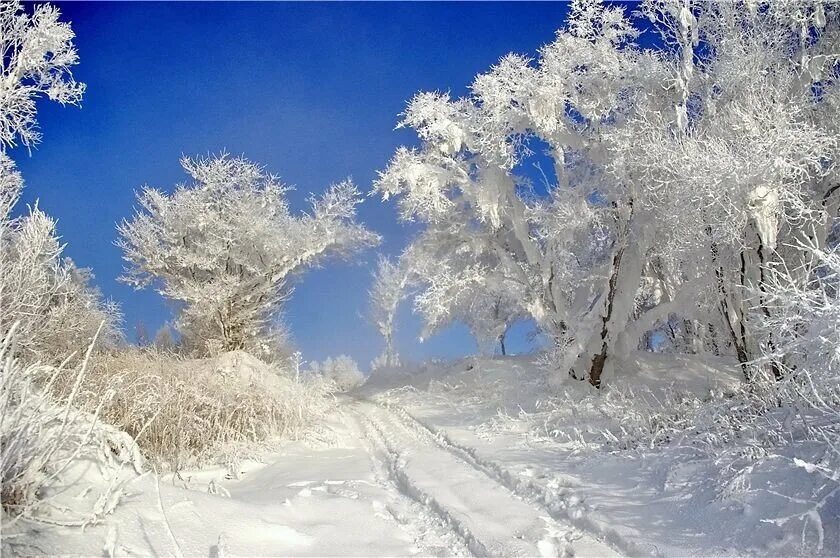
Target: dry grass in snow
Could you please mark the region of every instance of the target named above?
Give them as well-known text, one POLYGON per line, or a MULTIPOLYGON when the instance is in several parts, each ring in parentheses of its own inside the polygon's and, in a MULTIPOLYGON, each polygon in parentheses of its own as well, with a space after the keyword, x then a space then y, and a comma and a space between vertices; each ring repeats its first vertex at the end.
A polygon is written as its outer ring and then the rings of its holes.
MULTIPOLYGON (((232 461, 243 448, 278 437, 296 437, 318 418, 324 415, 333 403, 329 383, 318 379, 299 381, 241 351, 227 353, 212 359, 186 359, 170 354, 138 349, 127 350, 101 355, 95 360, 76 397, 78 404, 86 410, 95 409, 104 393, 109 395, 99 414, 101 419, 134 437, 144 455, 158 468, 175 470, 212 461, 232 461)), ((66 399, 72 389, 72 377, 65 373, 55 385, 52 392, 60 399, 66 399)))
POLYGON ((117 429, 100 423, 97 416, 101 406, 94 405, 93 413, 78 410, 75 405, 80 386, 85 380, 90 352, 77 368, 68 369, 37 365, 24 365, 15 357, 14 326, 0 345, 0 476, 3 520, 7 525, 22 517, 65 525, 84 525, 98 520, 113 509, 119 500, 126 465, 131 465, 137 473, 142 465, 142 459, 131 438, 117 429), (62 503, 66 488, 82 479, 90 479, 95 475, 97 479, 86 500, 77 499, 76 505, 69 507, 62 503), (60 377, 69 382, 70 390, 63 402, 59 403, 47 393, 60 377))

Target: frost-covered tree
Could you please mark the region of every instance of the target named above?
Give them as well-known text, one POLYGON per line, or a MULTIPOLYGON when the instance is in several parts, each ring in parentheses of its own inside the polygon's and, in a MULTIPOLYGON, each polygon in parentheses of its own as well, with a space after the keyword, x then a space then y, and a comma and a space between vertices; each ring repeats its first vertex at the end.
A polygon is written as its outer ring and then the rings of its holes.
POLYGON ((70 68, 79 62, 73 41, 74 35, 69 23, 59 21, 60 11, 50 4, 35 4, 30 11, 17 1, 0 2, 0 51, 2 55, 0 62, 0 149, 5 149, 20 143, 28 147, 37 143, 41 138, 37 130, 36 111, 36 99, 45 96, 62 104, 79 104, 85 88, 84 84, 74 81, 70 68))
POLYGON ((411 271, 385 257, 380 257, 373 279, 373 285, 370 291, 370 317, 385 342, 384 352, 377 362, 382 366, 394 366, 398 364, 399 359, 394 347, 394 335, 396 315, 399 304, 407 296, 411 283, 411 271))
POLYGON ((117 306, 103 297, 91 284, 92 276, 89 270, 79 268, 68 258, 62 258, 63 247, 56 233, 54 221, 36 206, 22 216, 14 217, 12 213, 23 186, 23 181, 12 161, 0 151, 0 310, 0 337, 4 337, 17 321, 16 344, 18 352, 29 358, 47 361, 60 360, 75 352, 81 354, 92 341, 100 325, 105 322, 98 341, 106 344, 116 342, 119 337, 120 312, 117 306))
POLYGON ((505 351, 504 340, 508 328, 526 313, 521 303, 527 293, 518 284, 495 270, 496 258, 483 250, 451 250, 451 230, 434 239, 427 232, 401 256, 401 266, 410 272, 409 277, 412 285, 421 289, 414 297, 414 310, 423 317, 424 325, 421 338, 427 338, 456 321, 466 324, 481 348, 492 352, 494 344, 498 344, 503 355, 505 351))
POLYGON ((310 374, 319 375, 333 382, 338 391, 348 391, 363 384, 365 380, 364 374, 360 371, 356 362, 350 357, 346 355, 340 355, 336 357, 329 357, 320 363, 316 362, 311 363, 309 372, 310 374))
POLYGON ((675 311, 721 331, 719 337, 733 348, 746 374, 762 343, 774 344, 771 333, 756 338, 751 322, 768 317, 771 309, 760 300, 748 304, 743 297, 747 291, 764 289, 767 263, 783 261, 792 268, 798 267, 805 252, 788 246, 806 240, 823 244, 838 203, 834 196, 836 177, 836 64, 840 33, 835 5, 820 3, 713 3, 647 2, 644 10, 676 52, 672 59, 673 88, 682 97, 672 113, 661 110, 661 105, 640 104, 632 120, 614 140, 622 173, 648 185, 653 194, 647 204, 656 220, 669 223, 673 233, 656 236, 650 259, 659 265, 668 303, 660 306, 658 318, 675 311))
POLYGON ((422 222, 425 228, 407 253, 431 253, 415 303, 428 304, 427 326, 460 305, 472 289, 489 301, 488 288, 501 286, 558 346, 557 367, 599 386, 603 373, 643 343, 650 330, 680 323, 678 346, 735 353, 744 366, 771 337, 755 338, 749 322, 771 310, 759 303, 755 312, 744 301, 745 290, 763 285, 766 266, 771 260, 794 260, 802 254, 784 247, 782 239, 825 237, 825 226, 835 215, 836 85, 838 33, 836 6, 823 3, 650 1, 641 6, 648 23, 633 19, 623 8, 593 0, 573 1, 566 25, 535 59, 509 55, 474 81, 469 96, 455 100, 438 93, 420 93, 410 102, 400 125, 413 128, 423 143, 416 149, 399 148, 374 188, 385 197, 398 196, 401 217, 422 222), (527 165, 543 163, 547 158, 552 168, 543 170, 547 194, 537 194, 523 175, 527 165), (637 45, 637 37, 651 22, 666 46, 653 52, 637 45))
POLYGON ((146 186, 138 195, 139 208, 132 220, 123 222, 119 227, 120 241, 128 267, 123 280, 138 288, 153 286, 165 297, 180 304, 177 326, 185 342, 200 351, 212 353, 245 348, 261 354, 278 317, 278 310, 289 293, 289 281, 293 275, 330 257, 350 257, 360 249, 377 244, 380 238, 355 221, 356 207, 362 199, 353 183, 345 182, 330 187, 321 197, 311 199, 311 212, 298 215, 291 214, 285 194, 288 188, 261 167, 245 159, 222 155, 203 159, 183 158, 181 164, 192 179, 190 183, 179 185, 171 195, 146 186))
POLYGON ((621 125, 634 108, 634 99, 650 90, 660 90, 667 72, 659 57, 634 47, 635 30, 621 7, 607 7, 598 2, 575 2, 566 29, 559 32, 555 41, 543 48, 538 61, 508 54, 491 71, 475 78, 470 96, 456 101, 437 93, 421 93, 411 101, 401 125, 413 127, 423 141, 421 149, 400 148, 375 186, 384 197, 399 196, 402 218, 424 221, 427 231, 417 240, 439 256, 446 253, 450 262, 470 261, 455 274, 442 272, 430 277, 420 299, 463 293, 462 285, 481 283, 487 269, 496 277, 485 285, 505 292, 553 338, 571 340, 571 358, 565 367, 583 367, 595 385, 599 384, 609 323, 626 308, 613 309, 628 297, 616 297, 619 268, 635 259, 634 250, 633 200, 627 184, 608 177, 603 165, 605 158, 604 129, 621 125), (528 182, 516 172, 532 154, 529 145, 538 143, 551 159, 555 183, 543 199, 529 193, 528 182))
POLYGON ((175 351, 178 345, 173 332, 169 324, 165 324, 159 328, 155 334, 152 344, 155 350, 166 352, 170 352, 175 351))

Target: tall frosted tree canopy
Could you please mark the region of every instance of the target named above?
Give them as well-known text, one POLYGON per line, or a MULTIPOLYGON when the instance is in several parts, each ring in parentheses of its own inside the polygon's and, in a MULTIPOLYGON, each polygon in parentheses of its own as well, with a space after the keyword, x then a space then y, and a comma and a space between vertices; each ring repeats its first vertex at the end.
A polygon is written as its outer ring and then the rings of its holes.
POLYGON ((410 101, 400 125, 414 129, 422 144, 417 148, 399 148, 374 187, 385 198, 396 197, 402 218, 423 223, 423 231, 403 256, 403 266, 414 271, 420 288, 413 301, 430 329, 462 317, 471 300, 499 301, 498 327, 518 316, 528 316, 556 343, 558 368, 599 386, 602 373, 639 346, 651 331, 677 319, 683 326, 685 344, 737 354, 745 372, 763 344, 774 343, 751 325, 753 307, 765 315, 773 311, 762 300, 766 265, 775 262, 796 267, 803 252, 788 246, 803 240, 824 243, 836 209, 838 13, 836 4, 813 2, 703 2, 648 0, 635 15, 620 6, 592 0, 572 1, 567 23, 535 59, 509 54, 474 80, 470 94, 458 100, 437 92, 420 92, 410 101), (537 193, 523 168, 548 162, 543 169, 544 193, 537 193), (660 34, 665 48, 648 50, 638 40, 644 31, 660 34))
POLYGON ((132 220, 124 222, 118 227, 125 259, 129 265, 123 279, 136 287, 154 286, 163 296, 180 304, 178 327, 186 341, 207 352, 248 348, 264 354, 272 329, 277 326, 277 312, 289 292, 289 277, 330 257, 346 258, 379 242, 379 237, 356 222, 356 207, 362 200, 357 188, 348 181, 334 185, 318 198, 311 198, 311 212, 298 215, 291 214, 285 195, 288 188, 258 165, 245 159, 223 155, 202 159, 183 158, 181 164, 192 179, 190 183, 179 185, 170 196, 154 188, 144 188, 138 195, 139 208, 132 220))
POLYGON ((86 86, 73 80, 70 68, 79 62, 73 40, 75 35, 69 23, 59 21, 60 11, 50 4, 38 4, 29 14, 18 2, 6 1, 0 4, 0 51, 2 55, 0 71, 0 148, 15 146, 18 141, 25 146, 32 146, 40 140, 36 119, 36 99, 43 96, 63 104, 79 104, 86 86))

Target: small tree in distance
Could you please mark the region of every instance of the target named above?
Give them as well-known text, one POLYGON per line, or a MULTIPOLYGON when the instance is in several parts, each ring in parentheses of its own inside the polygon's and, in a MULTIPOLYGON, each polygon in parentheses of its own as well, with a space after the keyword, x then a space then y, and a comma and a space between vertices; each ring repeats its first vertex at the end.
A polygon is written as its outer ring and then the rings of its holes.
POLYGON ((383 354, 379 357, 378 362, 385 367, 398 365, 399 358, 395 350, 393 338, 394 334, 396 314, 400 302, 409 294, 407 290, 411 284, 410 272, 398 262, 396 263, 381 255, 373 279, 373 285, 370 293, 370 318, 383 338, 385 345, 383 354))
POLYGON ((124 258, 129 264, 122 280, 138 288, 154 285, 163 296, 180 304, 177 326, 187 347, 204 354, 241 349, 264 353, 265 339, 270 336, 279 308, 290 293, 288 282, 291 276, 331 256, 347 258, 364 248, 376 245, 380 237, 355 222, 356 206, 362 201, 358 189, 349 181, 333 185, 320 198, 311 198, 311 212, 296 216, 291 214, 285 195, 288 188, 258 165, 243 158, 223 155, 202 159, 182 158, 181 163, 193 182, 178 186, 171 196, 148 186, 138 194, 139 208, 131 221, 124 221, 118 228, 124 258))
POLYGON ((359 369, 357 364, 354 359, 346 355, 340 355, 336 357, 329 357, 320 363, 316 362, 311 363, 310 368, 310 373, 316 375, 320 375, 334 383, 335 387, 338 391, 345 392, 362 385, 365 380, 365 376, 359 369))

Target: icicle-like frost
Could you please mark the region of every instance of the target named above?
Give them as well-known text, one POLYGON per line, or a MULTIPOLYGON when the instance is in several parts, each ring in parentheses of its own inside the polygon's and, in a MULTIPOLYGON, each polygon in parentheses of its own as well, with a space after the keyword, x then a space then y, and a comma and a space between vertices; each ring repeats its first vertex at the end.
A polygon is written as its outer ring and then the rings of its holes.
POLYGON ((749 204, 751 215, 756 227, 759 237, 766 248, 771 251, 775 250, 777 241, 779 202, 779 196, 777 190, 761 185, 754 189, 750 195, 749 204))

